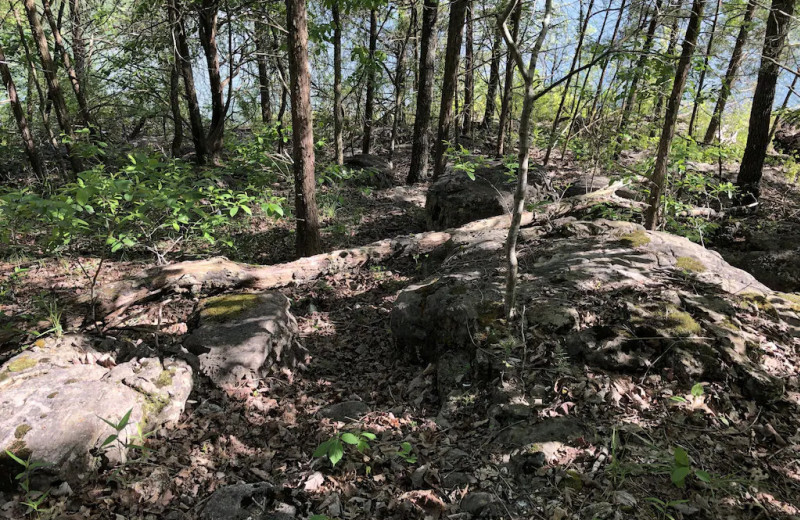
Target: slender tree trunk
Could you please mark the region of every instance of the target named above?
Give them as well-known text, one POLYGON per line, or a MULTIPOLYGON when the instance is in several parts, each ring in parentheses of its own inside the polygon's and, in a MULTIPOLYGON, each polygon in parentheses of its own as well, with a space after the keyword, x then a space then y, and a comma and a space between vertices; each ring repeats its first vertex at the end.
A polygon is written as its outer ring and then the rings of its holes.
MULTIPOLYGON (((564 141, 561 151, 561 160, 563 160, 579 114, 583 105, 583 97, 587 87, 588 81, 592 70, 591 68, 586 71, 582 84, 576 97, 569 121, 569 125, 567 129, 567 135, 564 141)), ((590 61, 591 62, 595 61, 604 35, 609 15, 611 11, 610 7, 605 12, 603 20, 590 61)))
POLYGON ((419 77, 412 145, 412 156, 408 175, 406 180, 407 184, 413 184, 419 181, 426 173, 429 161, 430 145, 430 126, 435 70, 434 71, 437 38, 436 27, 438 8, 438 0, 424 0, 422 11, 422 23, 420 49, 419 77))
POLYGON ((309 256, 322 252, 317 208, 315 196, 316 183, 312 112, 310 93, 311 84, 308 57, 308 36, 306 6, 305 0, 286 0, 288 48, 292 113, 293 155, 293 166, 295 185, 296 249, 298 257, 309 256))
POLYGON ((453 0, 450 6, 450 10, 442 92, 437 137, 434 147, 434 168, 433 179, 435 180, 444 173, 446 165, 446 143, 450 137, 453 120, 453 103, 458 83, 458 68, 462 39, 462 33, 466 14, 467 0, 453 0))
POLYGON ((658 25, 663 0, 656 0, 655 5, 649 23, 642 50, 640 55, 634 66, 633 76, 629 85, 627 95, 623 105, 621 120, 618 129, 614 155, 614 159, 618 158, 631 113, 635 105, 638 92, 638 85, 644 72, 654 40, 654 36, 658 25))
POLYGON ((465 26, 465 68, 464 91, 463 124, 463 134, 468 136, 472 133, 474 94, 474 73, 473 42, 474 38, 473 31, 473 4, 470 0, 467 7, 465 26))
POLYGON ((279 153, 283 152, 284 136, 284 130, 283 123, 284 117, 288 104, 289 91, 287 87, 288 79, 286 71, 283 62, 278 54, 280 47, 278 36, 273 27, 273 40, 275 59, 275 64, 282 86, 281 93, 281 97, 277 119, 277 130, 279 138, 278 149, 279 153))
POLYGON ((589 21, 592 12, 594 0, 589 0, 586 16, 580 28, 580 32, 575 52, 572 59, 569 71, 570 78, 566 81, 556 114, 551 127, 550 137, 543 161, 545 167, 549 162, 552 151, 556 141, 560 117, 568 94, 571 81, 571 76, 579 63, 582 47, 589 21))
POLYGON ((84 39, 84 34, 83 19, 80 0, 69 0, 72 40, 71 44, 74 60, 74 68, 80 84, 81 89, 85 93, 88 85, 87 72, 87 54, 84 39))
POLYGON ((207 142, 207 151, 212 163, 217 164, 223 146, 224 130, 226 115, 226 106, 223 86, 220 69, 219 51, 216 39, 218 27, 218 13, 219 5, 218 0, 202 0, 198 15, 198 26, 200 43, 205 55, 209 78, 210 94, 212 109, 211 121, 206 138, 207 142))
POLYGON ((180 76, 178 68, 179 66, 177 61, 173 61, 170 68, 170 104, 173 122, 173 138, 171 144, 171 151, 172 157, 178 157, 183 143, 183 121, 180 108, 180 76))
POLYGON ((260 108, 262 123, 267 124, 271 121, 272 115, 272 111, 270 95, 270 87, 268 57, 267 29, 264 24, 260 19, 255 26, 255 38, 257 66, 259 82, 260 104, 260 108))
POLYGON ((760 183, 764 161, 769 143, 769 135, 771 116, 777 82, 780 71, 780 60, 795 7, 795 0, 773 0, 768 16, 760 67, 750 115, 747 141, 736 182, 744 196, 758 200, 760 193, 760 183))
POLYGON ((490 70, 489 78, 487 86, 487 92, 485 110, 481 125, 485 129, 489 130, 496 110, 496 98, 499 81, 499 70, 501 53, 502 35, 499 30, 496 30, 494 40, 491 51, 490 70))
POLYGON ((44 169, 39 154, 22 105, 17 94, 17 90, 10 71, 4 52, 2 45, 0 45, 0 76, 8 94, 13 114, 17 124, 23 142, 24 148, 30 162, 32 169, 39 179, 45 179, 44 169))
POLYGON ((81 86, 78 75, 73 67, 59 28, 59 26, 52 12, 50 5, 49 0, 42 0, 44 14, 50 26, 55 45, 55 50, 60 54, 64 68, 70 81, 75 97, 78 103, 81 123, 87 128, 92 128, 91 119, 86 98, 81 86))
POLYGON ((668 159, 671 143, 674 137, 680 105, 689 71, 693 54, 694 54, 704 9, 705 0, 693 0, 692 10, 682 46, 681 55, 677 65, 676 74, 671 93, 668 99, 665 117, 653 172, 651 179, 651 190, 649 198, 649 206, 645 214, 645 227, 653 231, 658 224, 662 195, 667 172, 668 159))
POLYGON ((788 89, 780 108, 775 117, 769 133, 768 142, 772 142, 773 138, 781 120, 781 114, 785 111, 792 96, 796 92, 795 89, 799 79, 800 79, 800 75, 795 74, 791 84, 788 89))
MULTIPOLYGON (((667 67, 658 79, 657 92, 657 100, 655 106, 654 113, 655 121, 661 121, 661 115, 666 97, 665 93, 666 85, 673 76, 671 69, 667 67)), ((672 23, 670 27, 670 37, 666 53, 666 59, 671 62, 677 45, 677 39, 679 31, 680 15, 683 0, 679 0, 674 11, 672 23)), ((651 130, 650 137, 655 137, 657 128, 654 126, 651 130)))
POLYGON ((695 123, 699 107, 702 102, 702 93, 711 52, 715 36, 715 33, 722 1, 718 0, 710 32, 705 54, 703 58, 703 63, 695 94, 693 106, 688 129, 688 136, 692 137, 694 132, 695 123))
MULTIPOLYGON (((537 59, 551 23, 552 0, 546 0, 542 24, 526 68, 524 62, 513 35, 508 29, 506 22, 509 16, 513 16, 509 10, 504 13, 498 22, 509 50, 509 54, 519 68, 524 80, 525 87, 520 124, 520 141, 518 157, 517 183, 514 196, 514 203, 511 222, 506 242, 507 272, 505 301, 504 302, 506 318, 511 319, 516 315, 516 288, 518 273, 518 261, 516 247, 524 208, 527 189, 530 149, 532 139, 530 129, 533 106, 536 98, 533 84, 537 59)), ((513 2, 509 8, 514 9, 513 2)), ((520 0, 511 0, 515 2, 520 0)))
MULTIPOLYGON (((599 77, 595 94, 593 98, 591 107, 588 111, 588 119, 590 124, 594 121, 598 104, 604 90, 603 87, 608 66, 610 59, 607 59, 602 62, 601 73, 599 77)), ((622 0, 620 5, 618 17, 615 26, 611 39, 611 46, 615 45, 621 25, 626 4, 626 0, 622 0)))
POLYGON ((41 24, 36 7, 35 0, 24 0, 24 5, 33 36, 37 46, 49 92, 49 96, 53 103, 57 119, 62 132, 67 136, 69 143, 64 144, 68 155, 72 171, 76 175, 83 170, 83 163, 73 150, 70 143, 75 141, 76 137, 71 123, 66 104, 59 82, 56 67, 49 50, 49 45, 41 24))
POLYGON ((416 9, 412 2, 411 11, 411 16, 404 38, 397 51, 396 68, 394 80, 395 93, 393 115, 392 129, 389 147, 388 158, 389 165, 393 167, 393 161, 397 137, 400 118, 403 104, 405 80, 405 58, 406 50, 414 25, 414 20, 416 16, 416 9))
POLYGON ((333 108, 334 114, 334 139, 336 159, 336 163, 341 166, 344 161, 343 124, 344 116, 342 102, 342 26, 340 17, 339 0, 333 0, 332 7, 332 14, 334 29, 333 45, 334 49, 334 104, 333 108))
MULTIPOLYGON (((510 118, 510 111, 512 91, 513 86, 515 61, 510 52, 506 59, 504 83, 504 87, 501 100, 501 108, 499 116, 498 136, 495 150, 497 157, 503 157, 505 150, 505 145, 507 129, 507 123, 510 118)), ((518 39, 522 10, 521 2, 518 2, 511 14, 511 37, 515 43, 518 39)))
POLYGON ((722 81, 719 95, 703 140, 706 144, 714 141, 717 135, 721 119, 723 113, 732 89, 740 65, 743 57, 743 50, 747 40, 752 23, 754 12, 757 4, 757 0, 748 0, 743 19, 725 75, 722 81))
POLYGON ((364 133, 362 143, 362 154, 369 154, 371 150, 372 140, 372 134, 374 111, 374 101, 376 86, 376 62, 375 64, 377 45, 378 31, 377 10, 373 8, 370 12, 369 55, 369 62, 367 71, 366 96, 364 111, 364 133))

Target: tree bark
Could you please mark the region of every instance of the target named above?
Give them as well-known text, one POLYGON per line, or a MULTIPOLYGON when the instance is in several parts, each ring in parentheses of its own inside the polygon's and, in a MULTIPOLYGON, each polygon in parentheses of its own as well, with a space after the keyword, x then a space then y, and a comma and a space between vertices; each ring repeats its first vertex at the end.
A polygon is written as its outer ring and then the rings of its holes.
POLYGON ((496 110, 496 98, 499 81, 499 70, 501 53, 502 35, 499 30, 496 30, 494 40, 491 51, 490 70, 489 78, 487 86, 487 92, 485 110, 482 121, 481 127, 487 130, 491 128, 491 124, 496 110))
POLYGON ((344 120, 342 86, 342 26, 340 17, 339 0, 333 0, 332 7, 332 15, 334 30, 333 44, 334 48, 334 104, 333 108, 334 124, 334 138, 336 161, 337 165, 342 166, 344 162, 344 153, 343 132, 344 120))
POLYGON ((656 30, 657 29, 663 0, 656 0, 655 5, 649 23, 642 50, 640 55, 634 66, 634 71, 623 106, 621 120, 617 132, 617 136, 614 153, 614 159, 618 158, 622 145, 622 141, 628 125, 629 119, 635 105, 638 92, 638 84, 644 72, 653 43, 656 30))
MULTIPOLYGON (((509 52, 506 59, 504 83, 504 87, 501 100, 501 108, 499 116, 498 135, 495 151, 497 156, 500 157, 504 156, 507 125, 510 119, 510 114, 511 100, 514 76, 515 60, 509 52)), ((511 33, 512 40, 516 42, 518 38, 522 11, 521 2, 518 2, 516 7, 510 16, 512 24, 511 33)))
POLYGON ((258 71, 261 120, 266 125, 271 121, 272 113, 270 94, 270 83, 269 78, 267 31, 263 21, 257 20, 255 23, 255 39, 257 66, 258 71))
POLYGON ((780 71, 780 60, 795 7, 795 0, 772 0, 766 26, 765 38, 759 72, 750 115, 747 141, 736 182, 744 196, 757 200, 760 195, 760 183, 764 161, 769 143, 769 135, 771 116, 777 82, 780 71))
POLYGON ((706 74, 715 36, 715 33, 721 7, 722 1, 718 0, 710 32, 705 54, 703 58, 703 67, 701 71, 696 90, 688 130, 688 136, 693 137, 696 118, 699 107, 702 101, 702 93, 705 81, 706 74))
POLYGON ((318 214, 315 195, 316 183, 312 112, 310 93, 311 84, 308 57, 308 36, 306 6, 305 0, 286 0, 288 49, 292 121, 293 168, 295 184, 296 252, 299 257, 315 255, 321 251, 321 244, 318 214))
POLYGON ((212 109, 211 120, 206 137, 207 145, 207 150, 209 157, 214 164, 218 164, 223 144, 225 119, 227 110, 220 68, 219 52, 217 43, 218 17, 219 4, 217 0, 202 0, 198 15, 198 27, 200 43, 205 55, 209 78, 210 95, 212 109))
POLYGON ((45 179, 44 169, 24 110, 17 93, 16 87, 7 62, 2 45, 0 45, 0 76, 8 94, 13 114, 17 124, 23 142, 24 148, 34 172, 39 179, 45 179))
POLYGON ((170 65, 170 105, 173 122, 173 138, 171 144, 171 153, 173 158, 179 156, 183 141, 183 120, 181 115, 180 96, 180 59, 174 46, 173 47, 173 59, 170 65))
POLYGON ((83 170, 83 165, 81 160, 74 151, 71 144, 76 138, 70 119, 63 93, 61 89, 55 64, 49 50, 49 45, 41 24, 36 7, 35 0, 24 0, 24 5, 32 33, 37 46, 43 70, 49 91, 49 96, 53 103, 57 119, 62 132, 67 136, 69 142, 64 144, 68 155, 72 171, 76 175, 83 170))
POLYGON ((722 115, 724 111, 743 57, 743 50, 747 40, 752 23, 754 12, 757 4, 757 0, 748 0, 742 23, 739 30, 725 75, 722 81, 719 95, 703 140, 706 143, 712 143, 716 138, 722 115))
POLYGON ((412 3, 409 23, 403 40, 399 45, 397 53, 396 68, 394 79, 395 94, 394 103, 392 129, 389 146, 388 157, 388 163, 393 168, 393 161, 403 103, 405 82, 405 58, 406 50, 413 29, 416 16, 416 7, 412 3))
POLYGON ((75 72, 78 78, 81 89, 85 93, 88 84, 87 71, 87 54, 84 39, 84 33, 83 20, 80 0, 69 0, 72 40, 71 45, 73 52, 75 72))
POLYGON ((181 75, 183 79, 186 100, 188 109, 191 132, 197 163, 202 165, 206 163, 208 153, 204 127, 196 91, 192 66, 192 60, 188 45, 185 27, 183 18, 184 14, 179 0, 171 0, 168 8, 169 20, 173 32, 174 46, 180 66, 181 75))
POLYGON ((464 25, 467 6, 467 0, 454 0, 451 2, 448 29, 447 44, 444 68, 444 72, 437 137, 434 147, 434 171, 433 176, 434 180, 443 174, 446 166, 446 143, 450 137, 453 120, 453 104, 458 83, 458 67, 462 41, 462 33, 464 25))
POLYGON ((422 11, 422 23, 420 49, 419 78, 413 135, 411 163, 406 181, 409 185, 417 182, 425 175, 428 168, 430 148, 430 126, 435 70, 436 39, 437 41, 436 26, 438 7, 438 0, 424 0, 422 11))
MULTIPOLYGON (((657 88, 657 99, 654 111, 655 120, 660 122, 665 99, 665 87, 673 75, 670 70, 666 68, 659 78, 657 88)), ((666 53, 666 59, 671 61, 677 45, 677 39, 680 20, 680 12, 683 0, 680 0, 674 11, 673 20, 670 29, 670 37, 666 53)), ((656 128, 652 127, 650 137, 656 136, 656 128)))
POLYGON ((654 230, 658 223, 661 204, 661 197, 666 177, 669 153, 674 135, 681 101, 697 41, 704 8, 705 0, 693 0, 692 11, 685 35, 673 85, 668 101, 653 173, 650 180, 651 190, 648 201, 649 205, 645 215, 645 227, 650 230, 654 230))
MULTIPOLYGON (((548 144, 542 164, 546 167, 549 162, 552 151, 556 141, 560 117, 565 104, 571 81, 571 77, 566 82, 564 88, 555 117, 551 126, 551 130, 548 144)), ((593 8, 594 0, 589 0, 585 21, 581 26, 578 40, 575 52, 572 59, 569 71, 570 76, 572 75, 579 61, 586 32, 593 8)))
POLYGON ((377 10, 373 8, 370 12, 369 53, 369 60, 366 77, 366 96, 364 110, 364 133, 362 143, 362 154, 370 154, 372 143, 372 134, 374 111, 374 102, 376 86, 376 76, 377 66, 375 62, 377 46, 378 31, 377 10))
MULTIPOLYGON (((588 111, 588 119, 590 124, 594 121, 598 104, 604 90, 603 87, 608 66, 610 59, 605 59, 603 63, 595 94, 593 98, 591 107, 588 111)), ((620 29, 626 4, 626 0, 622 0, 620 5, 618 17, 615 26, 611 39, 611 46, 614 46, 620 29)))
POLYGON ((473 4, 470 0, 467 6, 465 26, 465 59, 464 64, 465 68, 464 91, 463 120, 463 126, 462 133, 468 136, 472 133, 474 94, 474 59, 473 42, 474 38, 473 31, 473 4))
POLYGON ((788 89, 780 108, 775 117, 769 133, 768 142, 772 142, 775 133, 781 121, 781 114, 785 111, 792 96, 796 91, 795 89, 800 78, 800 75, 794 74, 793 80, 788 89))

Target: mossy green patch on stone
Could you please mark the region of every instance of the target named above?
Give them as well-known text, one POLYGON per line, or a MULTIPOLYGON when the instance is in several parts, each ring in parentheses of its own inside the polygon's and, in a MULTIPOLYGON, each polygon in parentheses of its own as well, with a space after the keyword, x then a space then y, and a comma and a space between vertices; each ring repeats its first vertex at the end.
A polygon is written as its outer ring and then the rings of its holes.
POLYGON ((222 321, 233 318, 258 304, 261 297, 257 294, 229 294, 206 299, 199 313, 201 318, 205 320, 218 321, 222 321))
POLYGON ((163 396, 151 394, 143 394, 144 400, 142 408, 142 420, 145 425, 151 425, 151 421, 157 417, 169 403, 169 399, 163 396))
POLYGON ((664 323, 671 333, 677 336, 688 336, 697 335, 702 332, 702 328, 689 313, 675 309, 667 308, 665 315, 664 323))
POLYGON ((172 385, 173 381, 173 378, 175 371, 174 367, 167 370, 163 370, 155 381, 154 384, 159 388, 167 387, 172 385))
POLYGON ((65 381, 65 384, 72 384, 78 382, 78 379, 74 378, 70 378, 65 381))
POLYGON ((779 297, 790 302, 791 304, 791 310, 795 312, 800 312, 800 294, 790 293, 786 293, 778 292, 777 295, 779 297))
POLYGON ((695 258, 687 256, 681 256, 676 259, 676 267, 684 271, 690 272, 699 273, 703 272, 707 270, 706 266, 700 261, 695 258))
POLYGON ((29 425, 24 423, 18 426, 15 430, 15 431, 14 435, 16 439, 21 439, 33 428, 29 425))
POLYGON ((30 457, 32 453, 30 449, 28 449, 27 444, 23 441, 25 440, 17 439, 4 449, 4 450, 0 452, 0 462, 4 462, 10 459, 5 452, 7 451, 13 454, 17 457, 21 459, 26 460, 30 457))
POLYGON ((644 230, 636 230, 636 231, 620 236, 620 239, 629 243, 630 246, 636 248, 647 244, 652 241, 644 230))
POLYGON ((752 303, 760 311, 771 316, 776 317, 778 316, 778 312, 774 305, 768 301, 768 300, 762 293, 748 292, 739 295, 746 307, 749 307, 752 303))
POLYGON ((7 366, 7 370, 10 372, 21 372, 33 367, 39 362, 35 359, 31 358, 27 356, 21 356, 16 359, 11 361, 7 366))

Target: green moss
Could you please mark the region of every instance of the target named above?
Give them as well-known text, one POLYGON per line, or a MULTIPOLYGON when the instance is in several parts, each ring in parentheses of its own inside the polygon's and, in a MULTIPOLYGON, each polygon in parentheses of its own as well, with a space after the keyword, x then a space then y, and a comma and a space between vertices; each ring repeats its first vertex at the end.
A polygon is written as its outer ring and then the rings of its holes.
POLYGON ((16 439, 21 439, 33 428, 29 425, 24 423, 18 426, 15 430, 15 434, 14 435, 16 439))
POLYGON ((257 305, 260 299, 259 295, 255 294, 232 294, 230 295, 223 295, 207 299, 204 303, 200 312, 200 317, 205 320, 218 321, 223 321, 237 316, 247 310, 257 305))
POLYGON ((142 420, 145 425, 149 424, 151 420, 155 419, 169 403, 169 399, 159 395, 146 394, 144 397, 144 401, 142 409, 142 420))
POLYGON ((1 373, 0 374, 0 383, 4 381, 10 377, 8 373, 9 372, 3 372, 1 373))
POLYGON ((731 321, 726 319, 720 324, 722 327, 732 331, 738 332, 740 330, 738 326, 736 325, 731 321))
POLYGON ((689 313, 675 310, 669 310, 665 316, 665 323, 676 336, 688 336, 700 334, 702 330, 701 326, 695 321, 689 313))
POLYGON ((703 263, 696 259, 692 257, 685 256, 677 257, 676 267, 685 271, 690 272, 700 273, 706 271, 706 267, 703 263))
POLYGON ((72 378, 65 380, 65 384, 72 384, 78 382, 78 379, 72 378))
POLYGON ((159 388, 167 387, 172 385, 173 381, 173 377, 175 372, 174 368, 167 370, 163 370, 155 381, 154 384, 159 388))
POLYGON ((20 372, 26 370, 35 366, 39 361, 26 356, 21 356, 15 360, 11 361, 7 366, 7 370, 10 372, 20 372))
POLYGON ((639 247, 647 244, 652 241, 644 230, 638 230, 631 233, 626 234, 621 236, 621 240, 628 242, 631 247, 639 247))
POLYGON ((770 303, 764 295, 759 293, 749 292, 740 294, 740 297, 747 308, 751 304, 755 305, 759 311, 774 317, 778 316, 777 310, 772 303, 770 303))
POLYGON ((776 294, 785 300, 791 302, 791 309, 792 311, 800 313, 800 295, 792 293, 780 293, 780 292, 776 294))
POLYGON ((48 399, 52 399, 56 397, 58 395, 58 391, 50 393, 47 397, 48 399))

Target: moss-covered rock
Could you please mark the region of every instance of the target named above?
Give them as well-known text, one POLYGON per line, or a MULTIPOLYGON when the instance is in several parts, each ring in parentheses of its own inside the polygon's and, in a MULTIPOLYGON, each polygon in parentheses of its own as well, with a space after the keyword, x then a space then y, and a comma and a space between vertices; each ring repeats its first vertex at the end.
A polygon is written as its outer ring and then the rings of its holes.
POLYGON ((37 365, 39 360, 26 356, 20 356, 13 360, 6 365, 7 372, 21 372, 37 365))
POLYGON ((699 273, 704 272, 707 270, 706 266, 700 261, 695 258, 687 256, 681 256, 676 258, 676 266, 677 268, 687 272, 699 273))
POLYGON ((258 294, 240 293, 242 294, 229 294, 209 298, 204 301, 200 310, 199 315, 202 320, 223 321, 235 318, 248 310, 253 308, 258 305, 260 300, 258 294))
POLYGON ((629 245, 634 248, 640 247, 644 245, 649 244, 651 240, 646 231, 642 230, 637 230, 630 233, 626 234, 620 236, 620 239, 627 243, 629 245))

